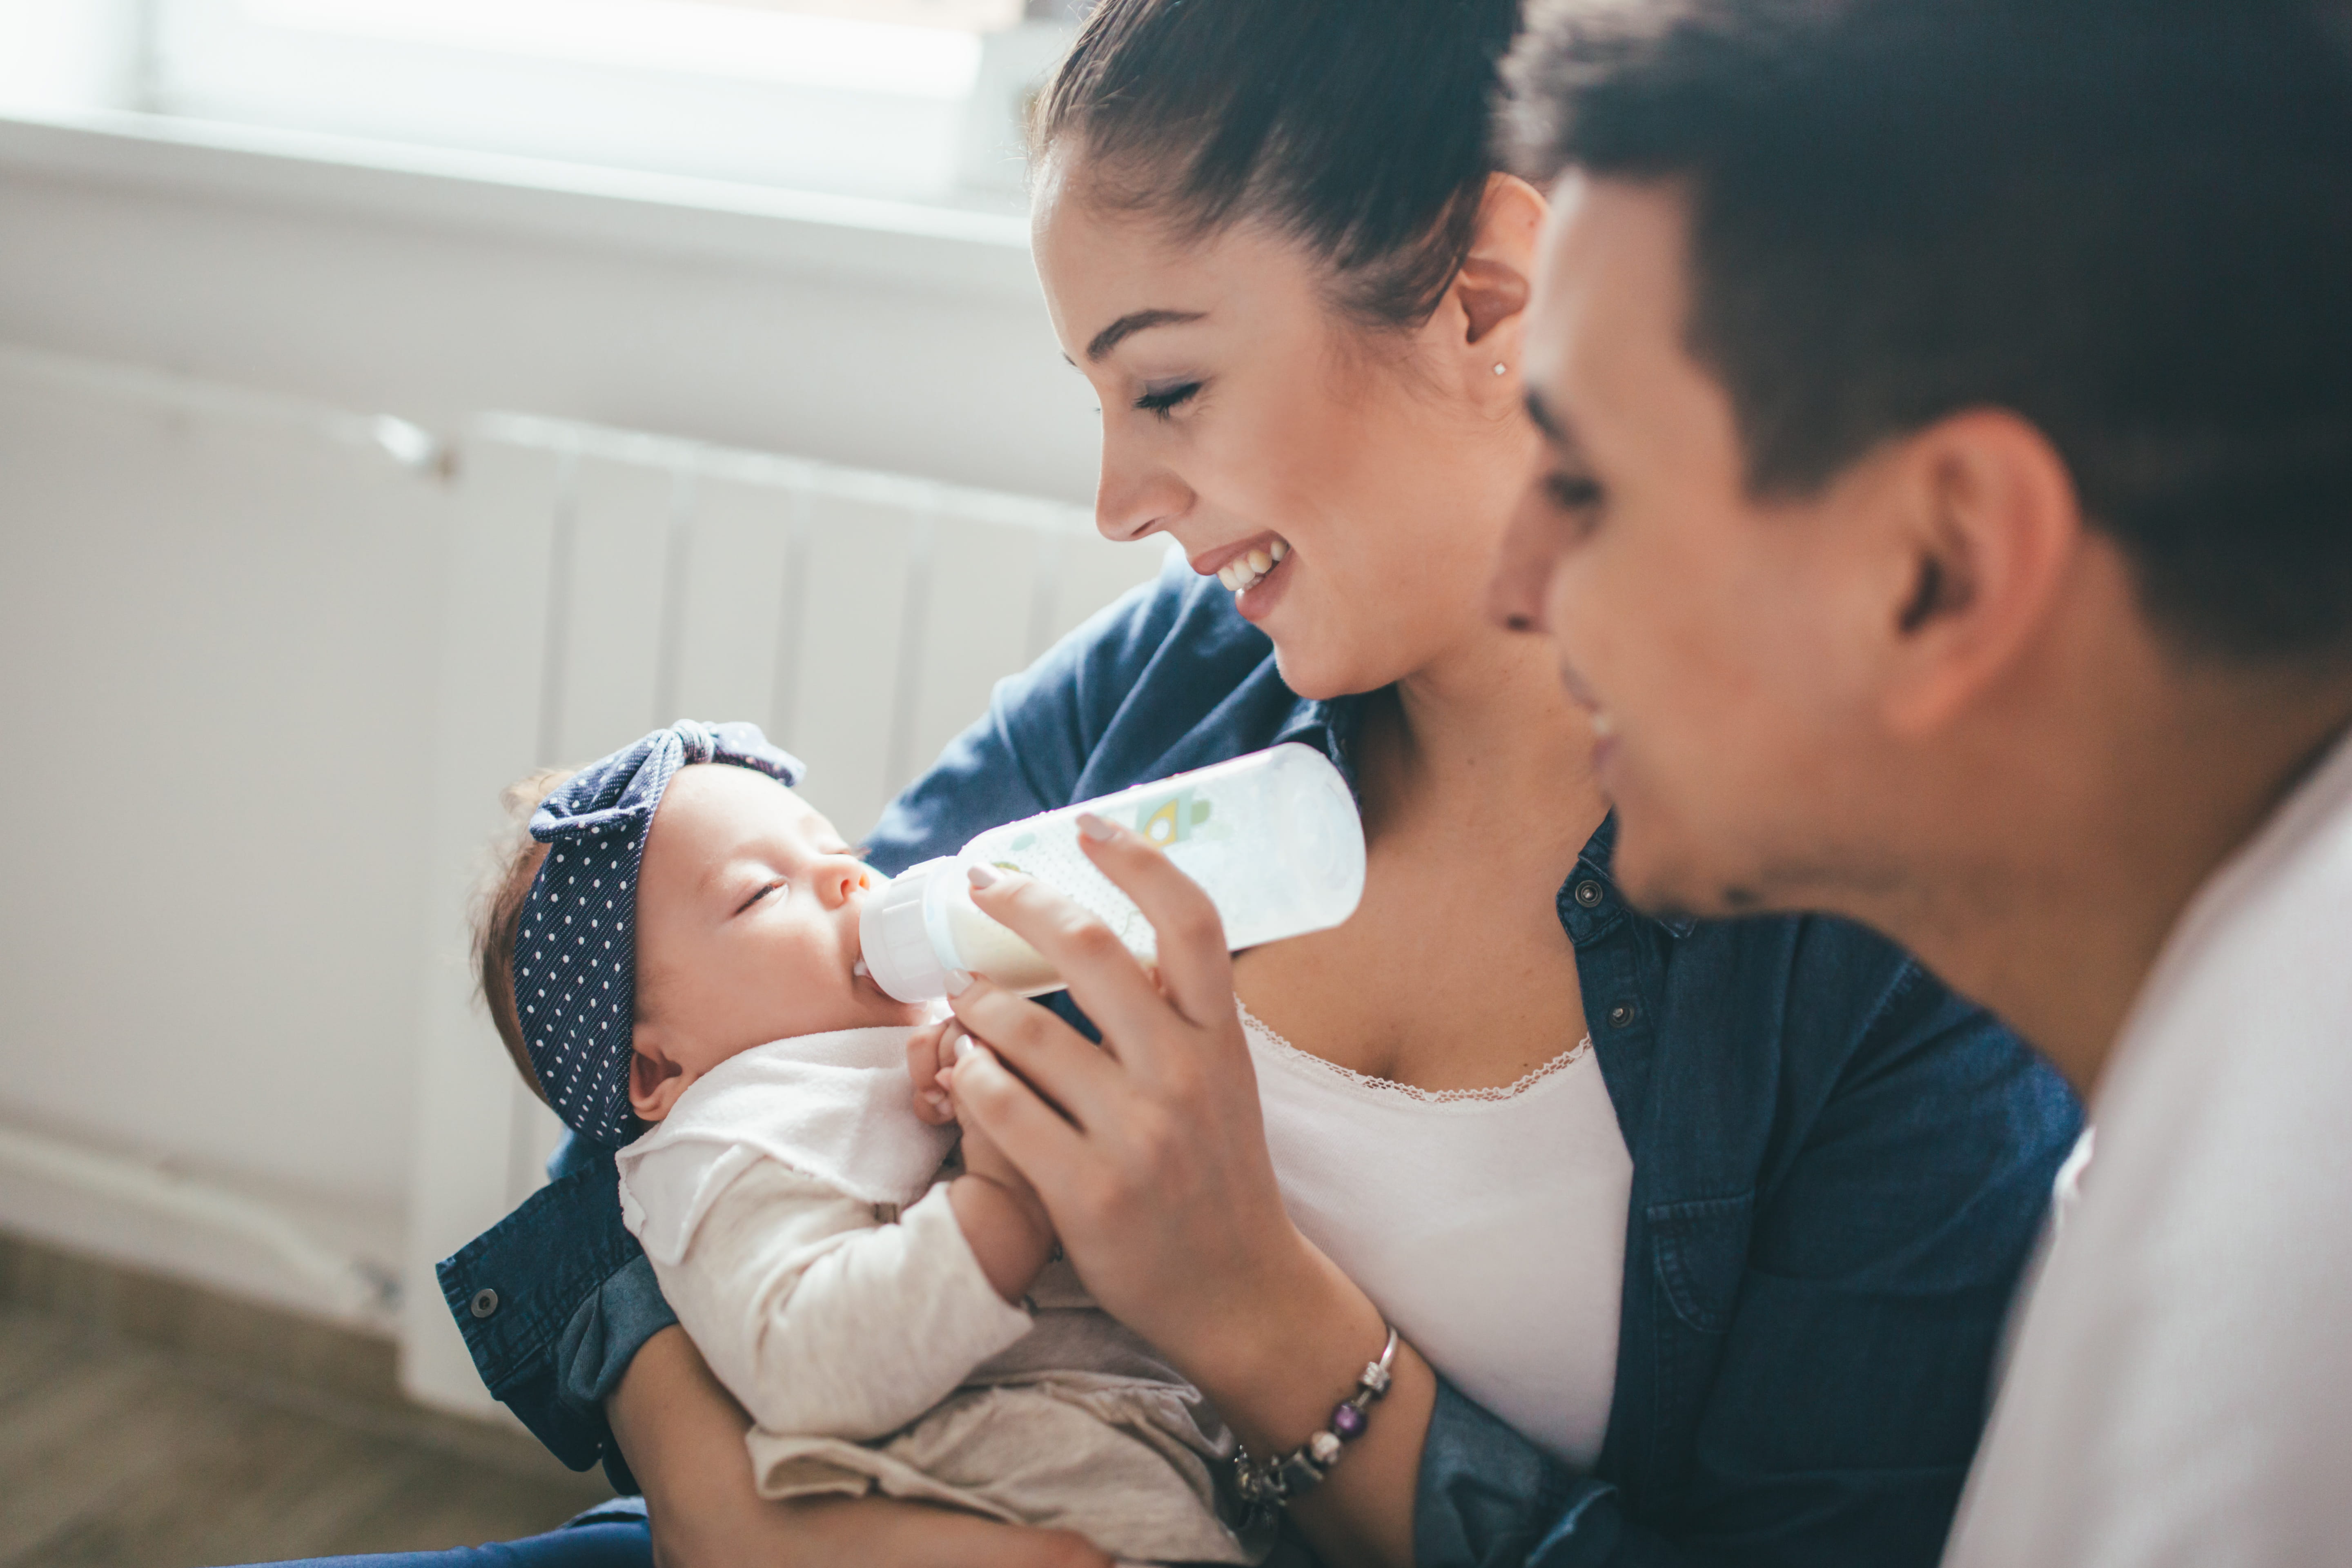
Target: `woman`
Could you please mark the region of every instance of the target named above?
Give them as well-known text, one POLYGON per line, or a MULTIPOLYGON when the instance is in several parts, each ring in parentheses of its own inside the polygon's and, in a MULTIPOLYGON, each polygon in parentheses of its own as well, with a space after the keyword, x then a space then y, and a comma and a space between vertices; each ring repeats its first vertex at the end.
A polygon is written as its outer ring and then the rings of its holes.
MULTIPOLYGON (((2077 1112, 2020 1045, 1872 936, 1825 920, 1662 924, 1626 909, 1610 879, 1607 812, 1588 774, 1591 740, 1537 643, 1498 630, 1480 608, 1490 559, 1535 458, 1513 372, 1542 198, 1487 162, 1485 107, 1517 16, 1510 0, 1106 0, 1039 106, 1035 250, 1057 334, 1104 401, 1100 526, 1118 538, 1171 535, 1186 557, 1018 677, 879 825, 873 858, 893 871, 1001 820, 1290 739, 1323 747, 1358 787, 1370 861, 1363 906, 1344 928, 1226 959, 1196 897, 1131 841, 1108 840, 1097 858, 1162 924, 1163 991, 1036 888, 1007 882, 981 897, 1062 960, 1108 1047, 1098 1053, 1053 1014, 974 984, 954 1005, 982 1048, 955 1068, 956 1110, 986 1127, 1036 1184, 1087 1284, 1201 1385, 1257 1457, 1297 1449, 1399 1329, 1392 1384, 1319 1487, 1286 1505, 1299 1535, 1335 1563, 1932 1563, 1975 1443, 1994 1337, 2077 1112)), ((873 1500, 786 1510, 751 1498, 741 1420, 673 1326, 617 1219, 609 1163, 584 1154, 572 1173, 445 1267, 445 1284, 494 1391, 572 1462, 625 1455, 675 1560, 935 1562, 922 1510, 873 1500)))

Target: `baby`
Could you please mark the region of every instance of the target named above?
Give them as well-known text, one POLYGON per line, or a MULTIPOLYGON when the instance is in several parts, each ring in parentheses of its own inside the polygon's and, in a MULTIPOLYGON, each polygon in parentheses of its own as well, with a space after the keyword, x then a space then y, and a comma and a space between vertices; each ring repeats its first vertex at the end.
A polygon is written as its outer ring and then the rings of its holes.
POLYGON ((982 1520, 1074 1531, 1116 1558, 1155 1562, 1258 1563, 1270 1544, 1263 1526, 1242 1525, 1217 1486, 1233 1445, 1191 1388, 1144 1343, 1095 1308, 1055 1248, 1049 1220, 1019 1173, 973 1131, 962 1134, 961 1172, 949 1162, 955 1132, 919 1121, 908 1099, 908 1046, 928 1016, 879 992, 858 965, 858 909, 875 879, 826 821, 791 790, 803 770, 750 725, 678 722, 562 781, 543 801, 492 896, 481 953, 486 994, 517 1066, 575 1132, 616 1146, 625 1222, 644 1246, 666 1297, 714 1373, 753 1418, 748 1447, 759 1492, 774 1499, 879 1492, 976 1514, 956 1562, 1012 1562, 1021 1538, 982 1520))

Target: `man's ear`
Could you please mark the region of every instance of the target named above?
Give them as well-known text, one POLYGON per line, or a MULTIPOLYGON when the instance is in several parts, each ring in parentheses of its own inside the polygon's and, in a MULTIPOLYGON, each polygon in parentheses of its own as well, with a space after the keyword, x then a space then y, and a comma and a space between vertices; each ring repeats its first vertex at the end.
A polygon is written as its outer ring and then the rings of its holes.
POLYGON ((1939 730, 2011 673, 2047 630, 2084 536, 2084 521, 2069 468, 2048 438, 2032 424, 2008 411, 1989 408, 1952 416, 1905 439, 1895 458, 1892 501, 1899 521, 1899 554, 1890 573, 1888 615, 1895 669, 1886 701, 1886 716, 1897 733, 1916 736, 1939 730))
POLYGON ((692 1079, 681 1065, 667 1054, 658 1031, 641 1020, 633 1030, 634 1049, 630 1070, 629 1099, 633 1110, 640 1120, 650 1122, 664 1120, 692 1079))
POLYGON ((1507 366, 1507 374, 1494 379, 1517 384, 1524 313, 1529 298, 1539 236, 1548 209, 1544 196, 1527 182, 1508 174, 1490 174, 1468 254, 1450 289, 1450 299, 1461 313, 1455 324, 1465 349, 1475 351, 1475 370, 1491 376, 1494 364, 1507 366))

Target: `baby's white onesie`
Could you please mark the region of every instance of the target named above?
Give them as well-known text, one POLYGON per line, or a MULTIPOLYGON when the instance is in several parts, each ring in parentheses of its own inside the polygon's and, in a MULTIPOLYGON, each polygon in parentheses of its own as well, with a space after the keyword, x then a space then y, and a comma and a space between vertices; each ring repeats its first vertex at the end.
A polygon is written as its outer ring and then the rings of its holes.
POLYGON ((754 1418, 748 1444, 761 1495, 772 1498, 882 1491, 1019 1523, 1075 1530, 1118 1558, 1157 1562, 1257 1563, 1271 1542, 1265 1528, 1229 1529, 1240 1518, 1216 1483, 1233 1442, 1190 1387, 1141 1341, 1097 1309, 1066 1262, 1049 1265, 1023 1309, 1007 1304, 988 1282, 951 1210, 941 1168, 955 1135, 914 1116, 905 1063, 906 1027, 881 1027, 794 1037, 761 1046, 722 1063, 684 1091, 669 1117, 618 1154, 623 1216, 646 1250, 667 1299, 713 1372, 754 1418))

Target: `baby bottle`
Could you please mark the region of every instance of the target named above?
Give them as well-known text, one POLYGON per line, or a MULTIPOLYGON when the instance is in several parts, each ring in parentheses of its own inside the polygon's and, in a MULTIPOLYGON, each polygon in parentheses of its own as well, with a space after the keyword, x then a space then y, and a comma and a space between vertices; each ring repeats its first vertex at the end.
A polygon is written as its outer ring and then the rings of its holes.
POLYGON ((943 997, 950 971, 964 970, 1028 996, 1058 990, 1064 984, 1048 962, 1024 940, 981 911, 971 900, 967 868, 982 864, 1031 876, 1060 891, 1100 919, 1139 959, 1150 963, 1156 956, 1156 933, 1139 908, 1095 868, 1080 850, 1076 818, 1087 812, 1141 834, 1204 889, 1221 915, 1228 945, 1234 951, 1340 924, 1353 912, 1363 890, 1365 854, 1359 815, 1346 782, 1320 751, 1289 743, 992 828, 972 839, 959 854, 918 864, 867 897, 860 916, 861 957, 877 985, 901 1002, 943 997))

